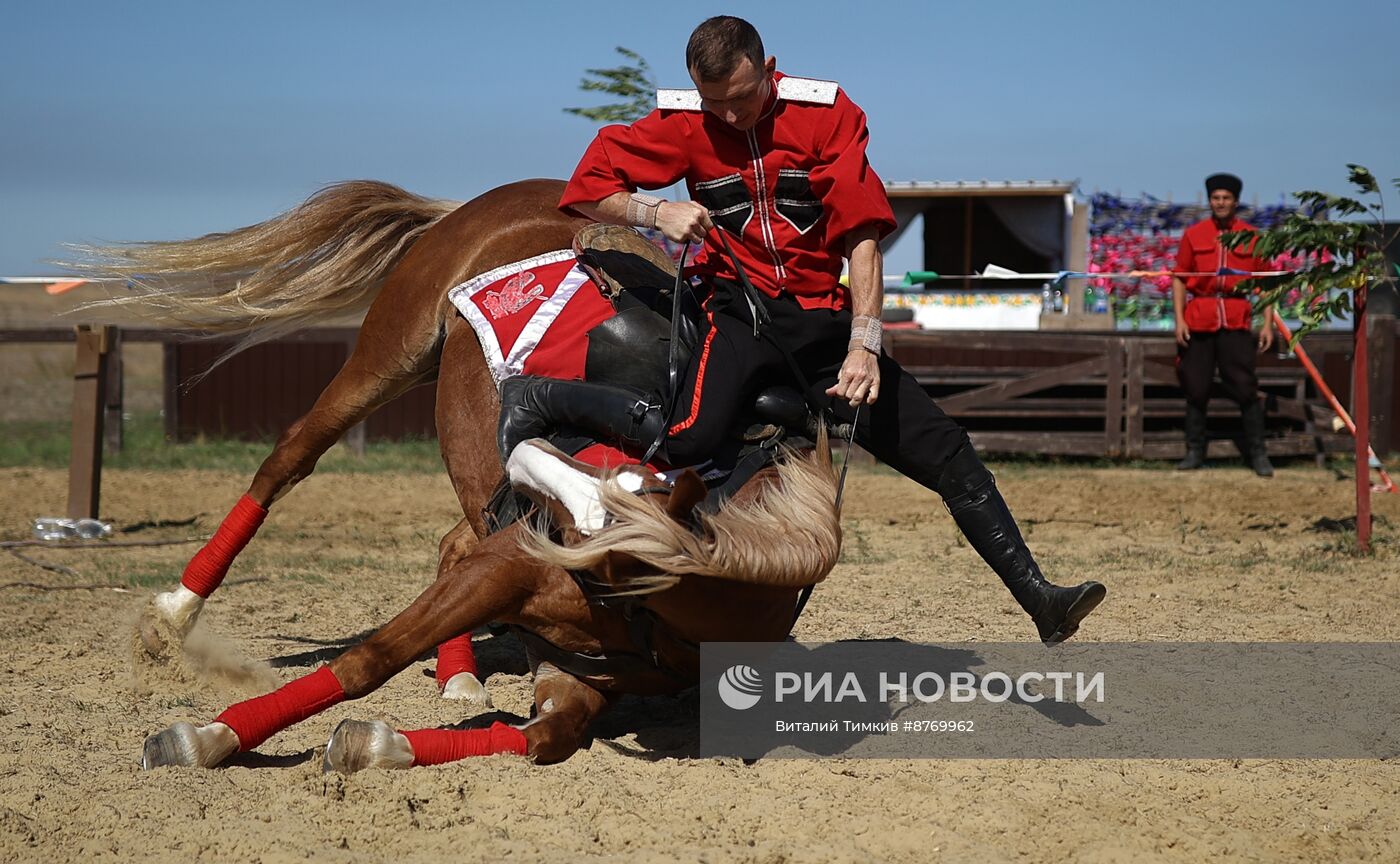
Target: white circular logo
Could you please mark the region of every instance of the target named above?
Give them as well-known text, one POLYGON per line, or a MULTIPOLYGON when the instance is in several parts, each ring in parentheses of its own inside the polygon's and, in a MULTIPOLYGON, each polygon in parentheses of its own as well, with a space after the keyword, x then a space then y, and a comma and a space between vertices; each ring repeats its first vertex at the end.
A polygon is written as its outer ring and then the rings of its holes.
POLYGON ((725 705, 736 710, 745 710, 754 706, 761 699, 762 681, 760 673, 746 665, 736 665, 729 668, 718 681, 718 692, 725 705))

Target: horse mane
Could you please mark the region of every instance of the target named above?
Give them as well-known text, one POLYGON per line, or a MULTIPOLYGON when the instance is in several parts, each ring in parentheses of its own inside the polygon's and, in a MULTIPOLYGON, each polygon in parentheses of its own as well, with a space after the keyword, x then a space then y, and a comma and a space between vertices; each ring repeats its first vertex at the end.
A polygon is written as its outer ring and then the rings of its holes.
POLYGON ((291 210, 254 225, 186 240, 101 246, 75 245, 78 261, 60 263, 97 280, 125 282, 132 292, 83 305, 80 309, 135 306, 157 323, 221 333, 242 333, 246 336, 218 362, 252 345, 278 337, 334 315, 363 313, 403 254, 429 228, 459 206, 458 202, 424 198, 382 181, 355 180, 328 185, 291 210))
POLYGON ((749 482, 763 484, 747 496, 748 487, 714 514, 697 514, 695 531, 671 518, 654 496, 639 496, 626 492, 609 475, 600 490, 602 504, 615 518, 608 526, 568 547, 555 542, 540 527, 528 527, 520 542, 523 549, 541 560, 570 570, 594 570, 610 553, 627 555, 660 572, 618 584, 619 594, 645 594, 669 588, 686 576, 706 576, 724 580, 777 587, 797 588, 820 583, 836 564, 841 549, 841 530, 836 505, 836 479, 823 430, 816 448, 806 455, 784 446, 774 473, 765 472, 749 482))

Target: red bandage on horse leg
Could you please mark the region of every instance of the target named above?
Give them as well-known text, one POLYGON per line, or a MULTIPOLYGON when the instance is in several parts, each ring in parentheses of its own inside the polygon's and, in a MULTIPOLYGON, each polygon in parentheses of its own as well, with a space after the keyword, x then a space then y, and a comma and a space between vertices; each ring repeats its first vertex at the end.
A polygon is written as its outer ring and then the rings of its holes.
POLYGON ((438 647, 435 677, 440 691, 452 677, 461 672, 477 673, 477 666, 472 646, 470 632, 448 640, 438 647))
POLYGON ((221 583, 234 559, 252 538, 269 512, 245 493, 239 500, 207 544, 199 550, 186 566, 181 581, 184 586, 201 597, 207 598, 221 583))
POLYGON ((509 753, 524 756, 527 752, 527 741, 521 730, 496 721, 488 729, 458 730, 428 729, 402 732, 409 740, 414 756, 413 765, 432 765, 453 762, 469 757, 509 753))
POLYGON ((276 733, 343 701, 346 697, 341 685, 328 665, 287 684, 272 693, 232 705, 214 720, 228 725, 238 737, 241 751, 252 750, 276 733))

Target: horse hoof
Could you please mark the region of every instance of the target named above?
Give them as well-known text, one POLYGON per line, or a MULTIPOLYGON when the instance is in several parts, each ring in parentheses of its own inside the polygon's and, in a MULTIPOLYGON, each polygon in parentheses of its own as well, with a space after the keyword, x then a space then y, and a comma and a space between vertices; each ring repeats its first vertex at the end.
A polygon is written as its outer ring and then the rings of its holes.
POLYGON ((213 768, 238 749, 237 737, 229 727, 221 723, 213 723, 200 728, 186 722, 179 722, 166 729, 147 738, 144 744, 141 765, 144 770, 173 766, 213 768))
POLYGON ((162 633, 162 628, 151 616, 143 616, 138 626, 138 633, 141 644, 147 654, 152 658, 158 659, 164 657, 170 644, 162 633))
POLYGON ((469 672, 461 672, 454 675, 447 681, 442 690, 442 698, 446 699, 463 701, 476 708, 484 710, 491 709, 493 704, 488 691, 480 680, 473 674, 469 672))
POLYGON ((160 618, 169 626, 180 639, 184 638, 194 626, 206 600, 182 585, 172 591, 160 593, 153 599, 152 604, 160 618))
POLYGON ((323 762, 323 773, 337 772, 346 775, 370 768, 409 768, 413 763, 413 751, 407 738, 382 721, 360 721, 347 719, 341 722, 334 730, 327 744, 323 762))

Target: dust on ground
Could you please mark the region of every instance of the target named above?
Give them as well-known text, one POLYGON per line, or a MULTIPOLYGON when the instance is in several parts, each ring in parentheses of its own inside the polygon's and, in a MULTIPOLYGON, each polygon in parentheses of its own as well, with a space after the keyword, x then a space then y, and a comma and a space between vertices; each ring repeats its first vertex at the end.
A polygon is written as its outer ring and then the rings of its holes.
MULTIPOLYGON (((82 551, 24 549, 33 558, 73 569, 75 576, 46 571, 0 552, 0 860, 394 860, 855 861, 1397 860, 1400 848, 1400 768, 1394 761, 1070 760, 1065 761, 703 760, 696 758, 696 695, 628 701, 598 722, 591 745, 560 766, 536 767, 514 757, 490 757, 447 766, 341 776, 320 774, 319 749, 341 718, 383 718, 401 728, 449 725, 465 720, 464 708, 436 699, 428 657, 373 694, 295 726, 223 770, 138 770, 143 737, 177 720, 208 721, 233 700, 307 672, 372 631, 404 606, 432 576, 438 539, 459 515, 444 474, 313 476, 280 503, 200 619, 215 666, 196 664, 165 672, 132 664, 132 632, 153 592, 173 585, 194 545, 82 551)), ((1352 479, 1309 466, 1287 466, 1270 482, 1229 467, 1195 473, 1010 464, 996 473, 1042 566, 1057 581, 1102 580, 1111 594, 1078 637, 1096 641, 1394 641, 1400 638, 1399 496, 1378 496, 1380 552, 1370 559, 1351 556, 1343 520, 1354 512, 1352 479)), ((958 534, 936 497, 890 472, 853 470, 848 493, 844 560, 818 589, 795 633, 802 640, 1023 641, 1034 637, 1029 622, 958 534)), ((207 535, 249 480, 225 472, 112 472, 105 478, 103 514, 121 526, 200 516, 196 527, 207 535)), ((22 538, 32 517, 62 511, 67 479, 60 470, 0 469, 0 537, 22 538)), ((531 702, 522 653, 511 636, 481 633, 476 645, 498 712, 523 718, 531 702)), ((140 531, 127 539, 177 538, 188 528, 140 531)))

